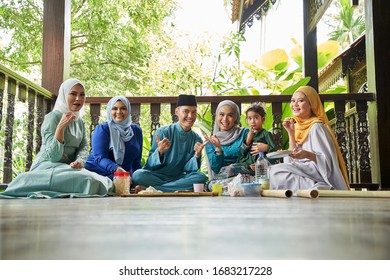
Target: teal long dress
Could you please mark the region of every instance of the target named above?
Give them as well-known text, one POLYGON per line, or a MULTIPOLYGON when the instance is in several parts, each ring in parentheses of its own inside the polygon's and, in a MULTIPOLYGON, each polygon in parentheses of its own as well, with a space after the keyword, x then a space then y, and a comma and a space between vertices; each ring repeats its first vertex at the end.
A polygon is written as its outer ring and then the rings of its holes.
POLYGON ((5 192, 0 195, 3 198, 23 197, 32 198, 76 197, 103 196, 113 191, 113 182, 108 178, 87 170, 85 168, 77 169, 71 168, 69 164, 76 160, 84 164, 88 155, 88 141, 84 121, 80 118, 72 122, 65 128, 64 137, 64 144, 59 142, 55 137, 54 134, 62 115, 61 111, 53 111, 46 115, 41 129, 43 142, 39 153, 37 154, 29 172, 19 174, 9 185, 5 192))
POLYGON ((148 159, 143 169, 139 169, 133 173, 132 178, 134 185, 151 186, 164 192, 171 192, 179 190, 193 190, 193 183, 206 183, 206 175, 198 171, 201 165, 201 157, 196 158, 194 148, 195 143, 199 142, 202 143, 201 137, 193 131, 184 131, 178 122, 160 128, 155 132, 153 142, 148 159), (165 138, 169 139, 171 143, 171 147, 160 157, 157 149, 156 136, 158 134, 161 140, 165 138))

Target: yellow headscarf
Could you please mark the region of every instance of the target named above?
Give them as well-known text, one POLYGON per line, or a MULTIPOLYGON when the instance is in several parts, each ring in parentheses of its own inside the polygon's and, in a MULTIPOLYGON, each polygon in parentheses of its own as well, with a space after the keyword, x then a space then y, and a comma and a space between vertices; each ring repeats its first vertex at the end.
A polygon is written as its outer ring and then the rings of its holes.
POLYGON ((298 144, 302 144, 307 138, 309 134, 311 126, 316 123, 320 122, 325 124, 329 131, 332 137, 334 144, 336 148, 338 161, 342 174, 349 189, 350 188, 349 183, 346 167, 343 158, 342 154, 335 136, 330 126, 326 113, 324 109, 318 93, 313 87, 309 86, 302 86, 297 89, 296 92, 300 92, 305 95, 309 102, 312 113, 314 116, 304 121, 297 117, 293 118, 297 121, 294 126, 295 130, 295 139, 298 144))

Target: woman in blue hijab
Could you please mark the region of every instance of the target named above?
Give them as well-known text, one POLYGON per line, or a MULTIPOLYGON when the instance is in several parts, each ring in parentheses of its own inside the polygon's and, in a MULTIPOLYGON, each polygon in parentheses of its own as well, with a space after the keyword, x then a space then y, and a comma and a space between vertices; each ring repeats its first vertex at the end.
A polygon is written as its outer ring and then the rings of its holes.
POLYGON ((137 125, 131 123, 131 105, 127 98, 123 96, 116 96, 111 98, 107 105, 107 121, 98 125, 95 129, 92 135, 92 151, 87 160, 85 168, 89 170, 108 177, 113 181, 114 172, 119 171, 126 171, 132 173, 136 170, 142 167, 141 164, 143 140, 142 129, 137 125))

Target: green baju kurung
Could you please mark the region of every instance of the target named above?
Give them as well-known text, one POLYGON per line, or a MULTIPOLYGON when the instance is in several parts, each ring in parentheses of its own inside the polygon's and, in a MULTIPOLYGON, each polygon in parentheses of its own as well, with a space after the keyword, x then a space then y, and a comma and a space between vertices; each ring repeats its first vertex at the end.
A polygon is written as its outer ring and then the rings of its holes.
POLYGON ((70 167, 70 163, 76 160, 84 164, 88 155, 88 141, 84 122, 80 117, 73 121, 65 128, 64 137, 64 143, 59 142, 55 137, 55 132, 62 115, 61 111, 54 111, 46 115, 41 129, 43 142, 39 153, 37 154, 30 171, 18 175, 9 185, 5 192, 0 195, 3 197, 27 197, 34 198, 45 197, 49 198, 54 197, 72 197, 103 196, 107 194, 113 187, 112 181, 108 178, 89 171, 83 168, 79 169, 70 167))

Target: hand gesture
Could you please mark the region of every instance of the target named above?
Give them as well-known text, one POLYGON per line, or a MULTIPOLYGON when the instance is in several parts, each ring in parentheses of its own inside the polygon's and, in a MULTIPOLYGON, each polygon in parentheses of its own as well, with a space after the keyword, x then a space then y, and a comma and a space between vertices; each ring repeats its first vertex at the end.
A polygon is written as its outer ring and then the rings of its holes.
POLYGON ((316 154, 312 152, 309 151, 296 148, 293 149, 293 154, 289 155, 291 158, 296 159, 308 159, 313 161, 316 162, 316 154))
POLYGON ((157 133, 156 136, 156 142, 158 147, 157 148, 160 156, 161 156, 170 148, 171 144, 171 143, 168 138, 164 138, 163 140, 160 140, 160 137, 157 133))
POLYGON ((195 143, 194 148, 195 154, 197 159, 198 158, 201 156, 202 151, 204 147, 209 141, 207 140, 202 143, 199 142, 195 143))
POLYGON ((78 161, 75 161, 70 163, 70 167, 75 169, 79 169, 83 168, 83 164, 82 163, 78 161))
POLYGON ((249 146, 252 141, 256 131, 254 131, 256 130, 252 127, 251 126, 248 134, 246 138, 246 145, 249 146))
POLYGON ((211 144, 215 146, 215 150, 217 153, 221 153, 222 147, 221 149, 221 144, 217 136, 215 135, 211 136, 205 136, 206 141, 211 143, 211 144))
POLYGON ((120 166, 118 166, 116 170, 116 172, 125 172, 127 171, 120 166))
POLYGON ((205 136, 205 138, 208 144, 208 142, 209 142, 216 147, 220 147, 221 145, 219 140, 217 136, 215 135, 211 135, 213 136, 205 136))
POLYGON ((292 118, 286 118, 283 122, 282 124, 283 126, 289 134, 294 135, 295 130, 294 127, 294 119, 292 118))
POLYGON ((268 150, 268 144, 263 143, 259 142, 256 142, 252 144, 251 151, 251 155, 255 155, 259 153, 260 152, 267 152, 268 150))
POLYGON ((66 112, 64 113, 63 113, 61 118, 57 126, 55 133, 55 137, 60 143, 64 143, 64 133, 65 129, 69 124, 72 121, 76 119, 76 117, 73 112, 66 112))
POLYGON ((67 112, 63 113, 61 118, 58 124, 58 127, 63 128, 67 127, 71 121, 75 120, 76 118, 76 117, 73 112, 67 112))

